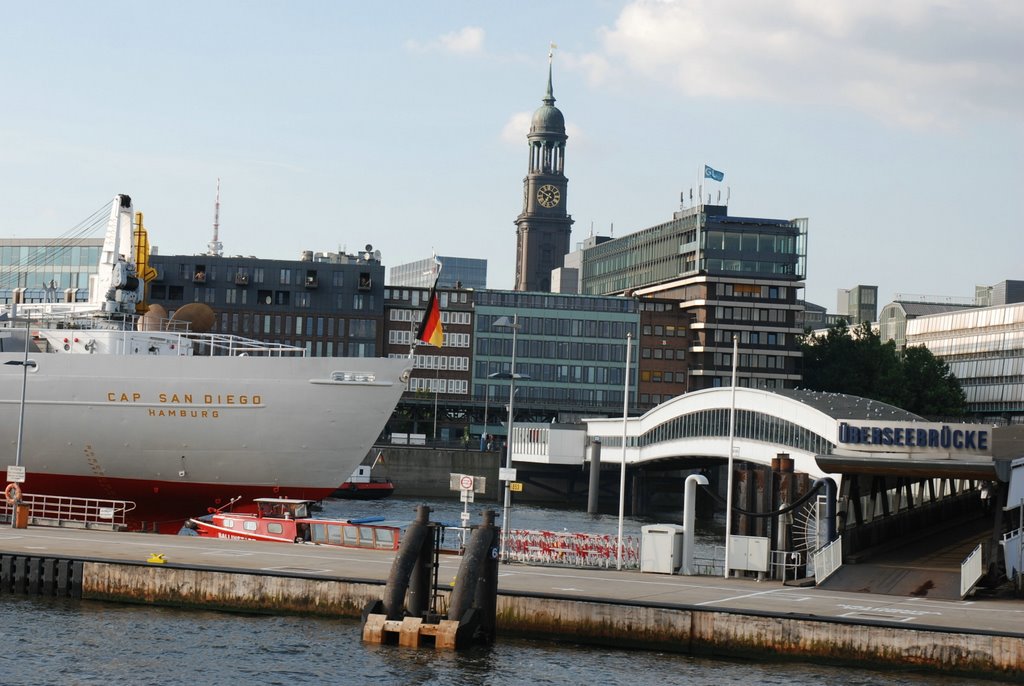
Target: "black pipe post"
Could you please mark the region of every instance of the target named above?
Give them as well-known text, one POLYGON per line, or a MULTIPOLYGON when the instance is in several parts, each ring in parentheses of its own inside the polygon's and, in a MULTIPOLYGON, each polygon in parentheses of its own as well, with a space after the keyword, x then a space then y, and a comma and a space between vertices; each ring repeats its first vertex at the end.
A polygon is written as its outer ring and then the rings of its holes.
POLYGON ((480 526, 474 528, 471 538, 465 550, 450 597, 448 618, 457 621, 461 621, 466 612, 472 608, 476 596, 478 583, 486 560, 489 556, 492 548, 494 533, 493 521, 494 513, 490 512, 490 524, 485 523, 480 526))
POLYGON ((481 530, 490 531, 490 544, 481 565, 480 572, 475 594, 474 605, 480 611, 480 631, 490 642, 494 639, 496 631, 496 611, 499 569, 499 550, 500 542, 499 529, 494 526, 495 512, 491 510, 486 510, 482 513, 483 519, 481 530))
POLYGON ((383 600, 384 613, 389 620, 403 619, 405 597, 412 571, 420 556, 424 539, 430 535, 429 514, 432 509, 424 505, 418 505, 416 519, 406 530, 397 555, 393 562, 385 588, 383 600))
POLYGON ((591 441, 591 450, 589 470, 589 481, 587 513, 591 515, 598 513, 599 488, 600 484, 601 442, 600 437, 594 437, 591 441))
POLYGON ((419 617, 424 617, 431 608, 433 576, 435 533, 438 525, 428 522, 427 527, 428 533, 424 538, 411 574, 407 603, 407 613, 412 616, 419 617))

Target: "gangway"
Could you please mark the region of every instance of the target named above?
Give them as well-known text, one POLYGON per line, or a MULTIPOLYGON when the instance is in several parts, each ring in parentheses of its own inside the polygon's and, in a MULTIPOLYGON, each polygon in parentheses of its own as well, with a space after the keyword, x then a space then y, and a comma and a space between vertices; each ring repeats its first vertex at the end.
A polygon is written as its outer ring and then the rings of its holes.
MULTIPOLYGON (((117 531, 126 529, 126 514, 135 509, 136 504, 130 501, 35 494, 21 494, 21 505, 29 508, 28 523, 37 526, 92 529, 117 531)), ((14 514, 14 505, 0 499, 0 514, 6 522, 10 523, 14 514)))

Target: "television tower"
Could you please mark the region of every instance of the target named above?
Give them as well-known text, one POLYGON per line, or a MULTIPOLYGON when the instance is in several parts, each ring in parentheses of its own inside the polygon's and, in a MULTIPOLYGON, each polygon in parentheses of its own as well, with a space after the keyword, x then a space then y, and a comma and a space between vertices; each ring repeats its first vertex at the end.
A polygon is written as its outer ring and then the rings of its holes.
POLYGON ((223 253, 223 245, 219 240, 219 217, 220 195, 220 180, 218 177, 215 206, 213 229, 213 236, 211 241, 208 245, 208 250, 207 255, 220 257, 223 253))

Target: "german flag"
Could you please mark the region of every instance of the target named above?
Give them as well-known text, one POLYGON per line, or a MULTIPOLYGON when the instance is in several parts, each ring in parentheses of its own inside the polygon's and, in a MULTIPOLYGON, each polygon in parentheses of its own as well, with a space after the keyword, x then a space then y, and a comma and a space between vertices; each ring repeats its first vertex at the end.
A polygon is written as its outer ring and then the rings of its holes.
POLYGON ((435 286, 431 288, 425 312, 417 333, 417 340, 430 344, 439 348, 443 347, 443 342, 444 338, 439 303, 436 292, 436 282, 435 286))

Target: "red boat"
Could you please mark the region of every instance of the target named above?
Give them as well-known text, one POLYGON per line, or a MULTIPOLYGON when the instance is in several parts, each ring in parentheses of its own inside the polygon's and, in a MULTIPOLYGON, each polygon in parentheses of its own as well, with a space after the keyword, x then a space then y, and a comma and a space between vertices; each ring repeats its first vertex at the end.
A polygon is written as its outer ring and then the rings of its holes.
POLYGON ((337 490, 332 493, 332 497, 344 499, 352 499, 361 500, 380 499, 390 496, 394 490, 394 484, 387 477, 371 477, 369 481, 359 481, 353 480, 343 483, 337 490))
POLYGON ((308 543, 382 550, 398 550, 403 526, 381 523, 379 518, 372 523, 365 520, 325 520, 311 517, 312 507, 316 501, 285 498, 257 498, 253 501, 257 507, 256 514, 218 511, 203 517, 189 519, 185 526, 200 536, 225 539, 308 543))
POLYGON ((347 481, 342 484, 331 496, 336 498, 365 500, 386 498, 394 492, 394 484, 387 475, 381 476, 375 476, 372 471, 379 463, 383 463, 383 454, 379 453, 371 465, 359 465, 347 481))

